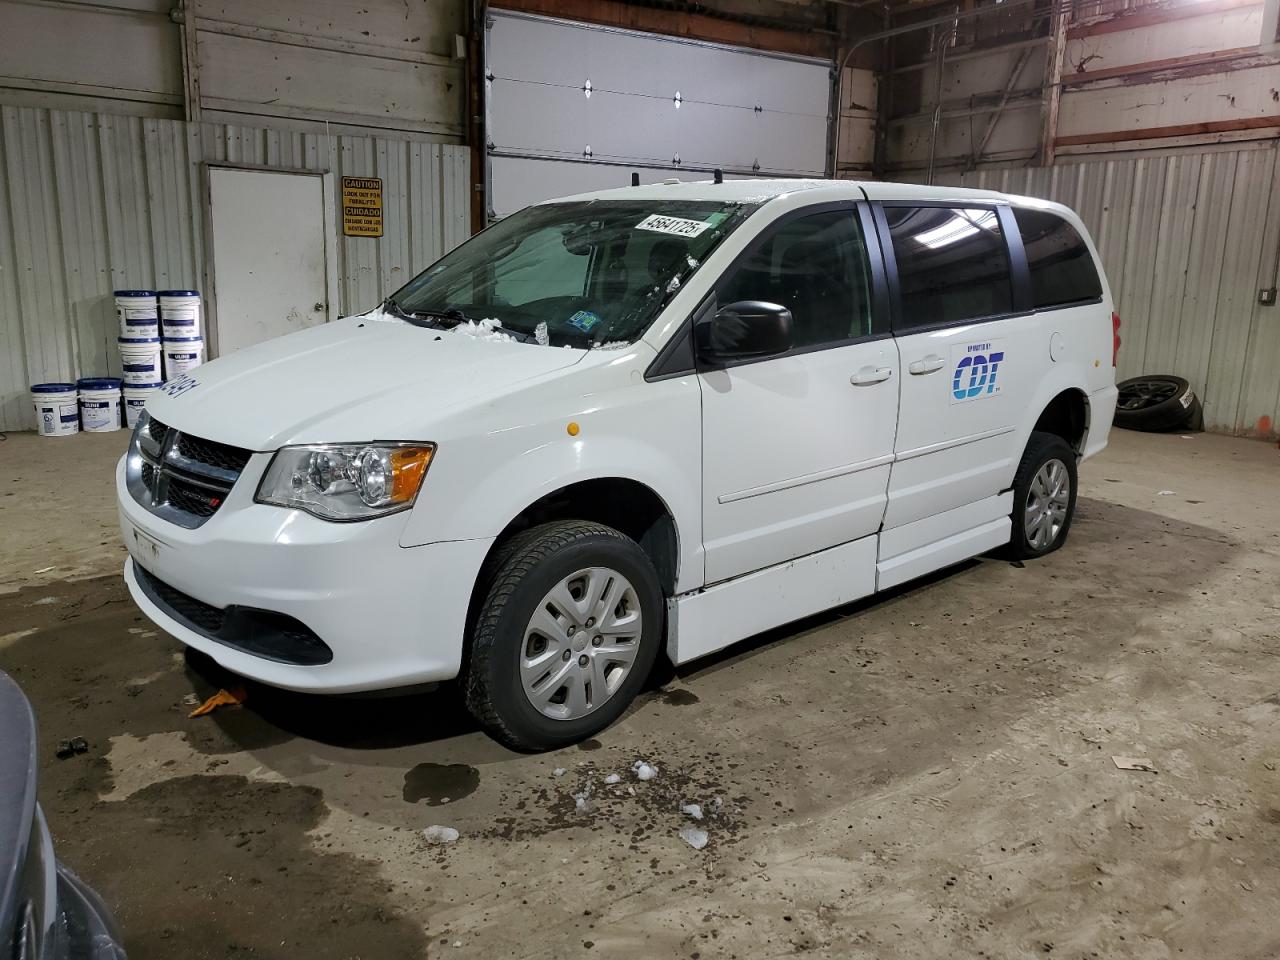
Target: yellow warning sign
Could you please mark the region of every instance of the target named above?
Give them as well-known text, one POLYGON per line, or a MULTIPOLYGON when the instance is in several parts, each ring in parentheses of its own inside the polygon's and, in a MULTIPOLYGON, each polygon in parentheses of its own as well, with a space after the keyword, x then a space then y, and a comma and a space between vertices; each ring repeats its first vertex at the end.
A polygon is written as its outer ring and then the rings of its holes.
POLYGON ((343 232, 344 236, 373 237, 383 237, 382 180, 378 178, 341 177, 341 197, 343 216, 343 232))

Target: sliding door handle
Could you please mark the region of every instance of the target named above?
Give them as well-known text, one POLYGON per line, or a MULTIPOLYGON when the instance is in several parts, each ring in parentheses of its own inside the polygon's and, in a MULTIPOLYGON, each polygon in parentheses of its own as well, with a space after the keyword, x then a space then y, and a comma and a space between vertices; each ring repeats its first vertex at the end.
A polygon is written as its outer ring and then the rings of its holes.
POLYGON ((890 379, 894 370, 890 367, 879 367, 865 366, 850 376, 850 383, 856 386, 872 385, 890 379))
POLYGON ((931 354, 909 363, 908 368, 911 375, 923 375, 935 372, 943 367, 945 363, 945 359, 935 354, 931 354))

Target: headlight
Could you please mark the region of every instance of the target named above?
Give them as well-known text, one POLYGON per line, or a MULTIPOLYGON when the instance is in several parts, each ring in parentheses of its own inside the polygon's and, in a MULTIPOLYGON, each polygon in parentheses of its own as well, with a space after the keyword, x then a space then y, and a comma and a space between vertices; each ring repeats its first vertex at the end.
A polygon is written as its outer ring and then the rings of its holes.
POLYGON ((413 504, 435 451, 435 445, 430 443, 372 443, 368 444, 334 444, 285 447, 278 451, 264 474, 255 498, 257 502, 300 509, 326 520, 347 521, 370 519, 406 509, 413 504))

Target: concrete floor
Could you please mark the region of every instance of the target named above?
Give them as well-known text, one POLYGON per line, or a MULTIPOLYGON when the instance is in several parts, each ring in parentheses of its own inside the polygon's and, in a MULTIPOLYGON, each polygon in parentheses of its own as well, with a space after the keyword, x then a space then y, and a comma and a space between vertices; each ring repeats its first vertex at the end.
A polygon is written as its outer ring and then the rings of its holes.
POLYGON ((248 704, 191 721, 187 711, 226 679, 141 619, 122 588, 109 477, 125 435, 49 440, 12 434, 0 447, 0 664, 23 684, 41 719, 42 797, 62 858, 95 884, 119 915, 134 960, 165 957, 776 957, 1272 957, 1280 955, 1280 595, 1280 454, 1272 445, 1210 436, 1147 436, 1116 431, 1111 450, 1084 468, 1077 521, 1066 549, 1025 568, 986 560, 752 641, 719 658, 658 679, 636 708, 598 740, 553 755, 521 756, 503 750, 476 730, 451 692, 376 700, 306 698, 250 686, 248 704), (703 804, 710 844, 697 852, 678 838, 683 801, 703 804), (57 761, 54 743, 77 734, 92 741, 88 755, 57 761), (459 841, 430 846, 419 832, 434 823, 458 828, 459 841), (1119 771, 1111 756, 1150 757, 1158 773, 1119 771), (637 783, 627 771, 641 757, 659 766, 658 779, 637 783), (591 790, 581 813, 571 795, 591 790))

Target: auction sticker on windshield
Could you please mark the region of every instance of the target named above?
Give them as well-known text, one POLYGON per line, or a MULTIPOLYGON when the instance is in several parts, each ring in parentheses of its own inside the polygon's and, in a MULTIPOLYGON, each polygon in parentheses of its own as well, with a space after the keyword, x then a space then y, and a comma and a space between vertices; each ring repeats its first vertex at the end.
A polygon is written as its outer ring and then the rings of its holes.
POLYGON ((637 225, 636 229, 669 234, 691 238, 698 236, 711 225, 705 222, 661 215, 649 215, 637 225))

